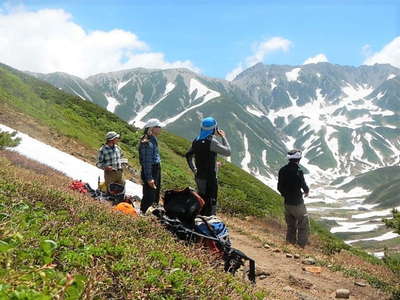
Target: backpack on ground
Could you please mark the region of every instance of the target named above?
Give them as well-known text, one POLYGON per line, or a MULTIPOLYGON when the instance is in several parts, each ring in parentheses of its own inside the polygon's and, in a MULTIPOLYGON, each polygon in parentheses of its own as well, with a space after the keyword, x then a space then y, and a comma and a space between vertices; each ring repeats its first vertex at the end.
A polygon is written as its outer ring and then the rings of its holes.
POLYGON ((124 202, 125 194, 125 186, 121 184, 117 183, 110 183, 109 186, 109 195, 110 199, 113 203, 113 205, 117 205, 119 203, 124 202))
POLYGON ((230 244, 229 233, 228 229, 225 224, 221 219, 216 216, 197 216, 195 219, 195 225, 194 230, 199 233, 207 236, 216 238, 220 240, 224 243, 230 244))
POLYGON ((210 250, 214 254, 215 254, 224 261, 224 270, 233 274, 235 274, 237 270, 247 262, 249 263, 248 277, 250 281, 255 282, 255 261, 239 250, 232 247, 230 243, 225 224, 221 220, 208 223, 206 217, 198 216, 197 221, 197 231, 196 229, 196 225, 190 227, 186 225, 177 218, 172 218, 167 215, 165 210, 162 207, 154 209, 152 213, 157 217, 167 230, 176 235, 176 237, 189 243, 196 243, 200 242, 210 250))
POLYGON ((204 206, 204 201, 192 188, 188 187, 182 190, 169 190, 165 192, 164 197, 164 208, 166 215, 170 218, 180 220, 184 224, 189 227, 193 227, 195 218, 204 206))

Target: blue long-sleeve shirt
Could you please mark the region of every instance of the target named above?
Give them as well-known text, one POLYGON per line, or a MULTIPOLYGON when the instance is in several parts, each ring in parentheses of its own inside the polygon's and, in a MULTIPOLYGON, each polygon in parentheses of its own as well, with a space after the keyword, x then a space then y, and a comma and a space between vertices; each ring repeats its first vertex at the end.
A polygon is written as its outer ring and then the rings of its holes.
POLYGON ((144 177, 144 180, 148 181, 154 179, 152 175, 152 166, 161 162, 158 146, 157 140, 155 136, 150 136, 149 139, 144 139, 140 142, 139 147, 139 158, 143 173, 144 177))

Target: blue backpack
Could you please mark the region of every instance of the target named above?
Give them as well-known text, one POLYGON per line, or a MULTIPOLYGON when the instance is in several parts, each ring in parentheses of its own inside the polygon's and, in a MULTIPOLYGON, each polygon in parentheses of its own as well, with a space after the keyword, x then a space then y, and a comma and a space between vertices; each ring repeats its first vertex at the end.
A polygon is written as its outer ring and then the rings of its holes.
POLYGON ((203 235, 219 239, 221 241, 230 244, 229 233, 228 229, 225 224, 222 220, 215 216, 197 216, 195 219, 195 225, 194 230, 199 233, 203 235))

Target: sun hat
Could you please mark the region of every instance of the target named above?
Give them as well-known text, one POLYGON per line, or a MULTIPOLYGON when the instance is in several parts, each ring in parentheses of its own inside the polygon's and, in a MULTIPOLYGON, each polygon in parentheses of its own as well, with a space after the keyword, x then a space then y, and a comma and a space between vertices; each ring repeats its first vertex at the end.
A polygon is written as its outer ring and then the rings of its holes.
POLYGON ((213 134, 215 130, 217 127, 217 122, 214 118, 210 117, 209 117, 202 119, 200 133, 196 140, 201 140, 206 138, 212 134, 213 134))
POLYGON ((163 127, 162 121, 161 123, 158 119, 152 118, 154 119, 149 119, 145 124, 144 128, 163 127))
POLYGON ((111 132, 107 132, 106 136, 105 136, 107 141, 113 140, 120 137, 120 135, 114 131, 109 131, 111 132))

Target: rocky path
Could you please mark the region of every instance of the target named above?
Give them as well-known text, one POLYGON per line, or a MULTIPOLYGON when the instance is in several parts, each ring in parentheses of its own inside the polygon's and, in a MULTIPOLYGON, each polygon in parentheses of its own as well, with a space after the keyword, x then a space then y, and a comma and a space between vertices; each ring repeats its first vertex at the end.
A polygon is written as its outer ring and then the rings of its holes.
POLYGON ((305 250, 285 244, 283 228, 278 228, 275 224, 271 227, 266 224, 254 224, 254 222, 224 217, 229 227, 231 240, 234 247, 241 250, 247 255, 255 260, 257 265, 257 286, 265 289, 270 292, 268 299, 301 299, 305 300, 330 299, 360 299, 364 300, 381 299, 389 299, 390 296, 370 286, 366 281, 344 276, 342 272, 335 272, 326 267, 319 265, 318 262, 325 258, 311 246, 305 250))

